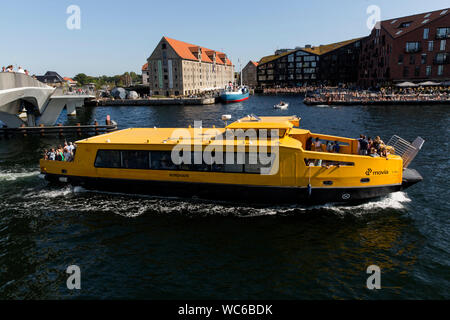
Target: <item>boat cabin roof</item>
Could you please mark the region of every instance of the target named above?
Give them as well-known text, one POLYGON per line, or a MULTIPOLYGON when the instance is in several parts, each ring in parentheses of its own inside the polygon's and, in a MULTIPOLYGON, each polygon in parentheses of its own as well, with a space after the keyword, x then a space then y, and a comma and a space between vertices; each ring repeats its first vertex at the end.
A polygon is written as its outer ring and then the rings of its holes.
POLYGON ((249 115, 227 126, 227 129, 289 129, 300 126, 300 121, 301 119, 296 116, 280 117, 258 117, 253 115, 249 115))
MULTIPOLYGON (((295 125, 299 125, 300 119, 296 117, 262 117, 248 116, 224 128, 131 128, 85 139, 77 142, 78 145, 89 144, 150 145, 175 145, 184 142, 192 143, 196 142, 203 145, 220 144, 224 143, 226 130, 241 129, 245 130, 250 129, 292 129, 295 125)), ((259 140, 258 145, 271 145, 276 142, 270 140, 259 140)), ((288 145, 292 144, 286 139, 282 139, 281 144, 288 145)), ((224 144, 234 144, 234 139, 224 144)))

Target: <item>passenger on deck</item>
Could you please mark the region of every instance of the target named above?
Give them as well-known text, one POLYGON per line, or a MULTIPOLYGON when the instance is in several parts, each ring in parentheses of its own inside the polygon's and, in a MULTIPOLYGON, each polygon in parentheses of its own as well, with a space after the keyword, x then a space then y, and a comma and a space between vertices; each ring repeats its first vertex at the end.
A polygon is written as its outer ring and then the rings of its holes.
POLYGON ((370 150, 370 154, 368 154, 372 157, 380 157, 375 148, 373 146, 370 150))
POLYGON ((24 70, 20 65, 17 71, 17 73, 24 74, 25 74, 25 71, 24 70))
POLYGON ((313 140, 311 136, 306 142, 305 150, 307 151, 311 151, 312 149, 313 140))
POLYGON ((63 150, 62 146, 60 145, 56 151, 55 160, 56 161, 64 161, 63 150))
POLYGON ((62 161, 70 162, 72 158, 71 152, 70 152, 68 147, 65 147, 64 150, 64 154, 63 152, 64 160, 62 161))
POLYGON ((322 144, 323 143, 321 143, 319 138, 316 138, 315 145, 315 149, 317 152, 321 152, 322 150, 321 148, 322 144))
POLYGON ((49 160, 49 156, 48 155, 49 153, 47 149, 45 149, 44 152, 44 160, 49 160))
POLYGON ((359 140, 359 154, 362 155, 368 155, 368 151, 369 143, 367 139, 366 140, 366 136, 362 135, 361 136, 359 140))
POLYGON ((4 72, 2 73, 6 72, 6 68, 4 67, 2 67, 2 71, 0 72, 4 72))
POLYGON ((56 153, 54 148, 52 148, 48 154, 48 160, 53 161, 55 161, 56 157, 56 153))
POLYGON ((332 153, 333 153, 333 144, 331 142, 327 142, 327 144, 326 148, 327 152, 332 153))
POLYGON ((335 143, 333 147, 333 152, 336 153, 340 153, 340 146, 338 141, 335 141, 335 143))

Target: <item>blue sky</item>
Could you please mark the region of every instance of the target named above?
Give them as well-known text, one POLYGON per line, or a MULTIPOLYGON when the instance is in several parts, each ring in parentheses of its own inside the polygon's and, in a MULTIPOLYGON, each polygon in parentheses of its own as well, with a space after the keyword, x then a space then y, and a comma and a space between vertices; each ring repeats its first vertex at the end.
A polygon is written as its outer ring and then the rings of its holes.
POLYGON ((140 72, 141 67, 163 35, 226 52, 237 66, 238 58, 244 64, 251 60, 258 60, 263 56, 271 54, 278 48, 291 48, 307 44, 318 45, 336 42, 367 35, 369 31, 366 25, 368 5, 380 6, 382 20, 450 7, 448 0, 338 0, 286 0, 202 1, 180 1, 168 0, 164 1, 138 0, 119 1, 91 0, 45 0, 35 1, 16 0, 12 1, 2 1, 0 25, 1 34, 0 47, 0 65, 20 65, 37 75, 49 70, 57 71, 63 76, 72 76, 82 72, 93 76, 121 74, 126 71, 140 72), (78 5, 81 10, 81 30, 68 30, 65 23, 69 16, 65 10, 71 5, 78 5))

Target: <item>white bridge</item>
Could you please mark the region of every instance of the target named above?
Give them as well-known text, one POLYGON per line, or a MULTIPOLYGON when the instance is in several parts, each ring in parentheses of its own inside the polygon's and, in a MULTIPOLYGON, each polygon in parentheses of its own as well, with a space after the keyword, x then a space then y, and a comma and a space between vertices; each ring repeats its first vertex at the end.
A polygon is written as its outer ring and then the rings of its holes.
POLYGON ((55 124, 63 109, 66 108, 68 114, 75 112, 77 107, 83 106, 86 99, 95 98, 94 96, 82 95, 58 95, 59 90, 46 85, 24 74, 12 73, 0 73, 0 121, 10 128, 20 127, 25 124, 31 127, 42 125, 51 126, 55 124), (27 121, 22 120, 19 115, 25 111, 27 115, 27 121))

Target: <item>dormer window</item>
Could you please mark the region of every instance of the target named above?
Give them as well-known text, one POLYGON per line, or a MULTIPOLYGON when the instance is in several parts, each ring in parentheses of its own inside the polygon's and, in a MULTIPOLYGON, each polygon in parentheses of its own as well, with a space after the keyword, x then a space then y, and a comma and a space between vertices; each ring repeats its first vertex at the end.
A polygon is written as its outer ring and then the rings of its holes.
POLYGON ((413 22, 403 22, 405 23, 401 23, 399 27, 400 28, 408 28, 411 24, 413 22))
POLYGON ((167 44, 165 43, 162 44, 162 48, 163 50, 167 49, 167 44))

